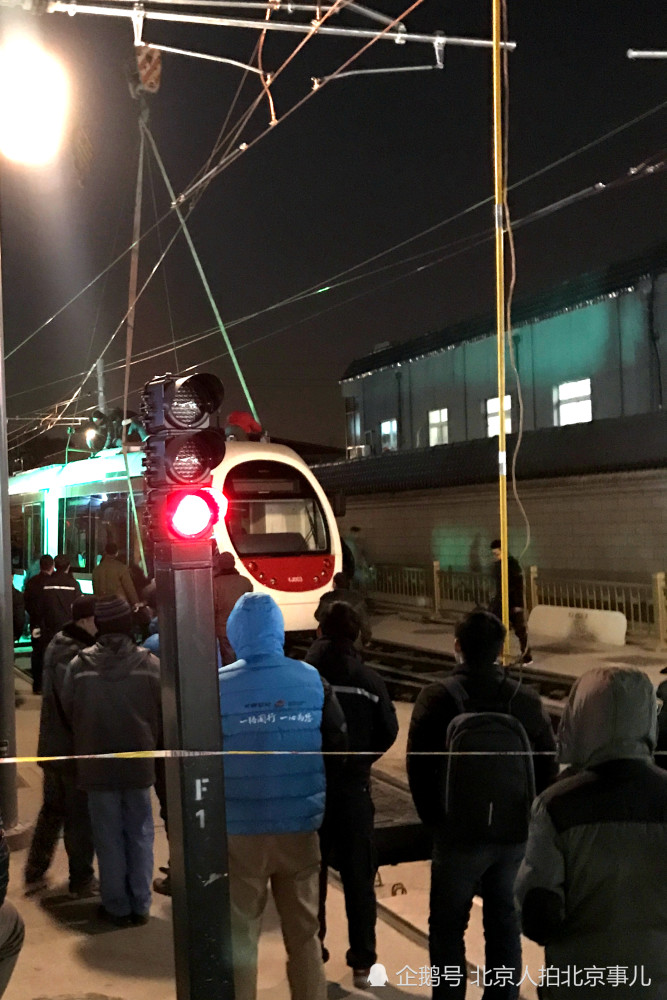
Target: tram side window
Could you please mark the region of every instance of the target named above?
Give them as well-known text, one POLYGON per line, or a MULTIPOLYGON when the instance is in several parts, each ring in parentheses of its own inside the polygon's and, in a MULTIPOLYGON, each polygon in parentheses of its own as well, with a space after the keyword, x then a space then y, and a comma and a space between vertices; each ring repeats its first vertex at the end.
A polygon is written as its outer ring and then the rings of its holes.
POLYGON ((43 520, 42 515, 42 504, 38 502, 25 504, 20 502, 10 501, 10 525, 12 572, 16 574, 22 571, 28 572, 39 559, 43 552, 42 529, 43 520))
POLYGON ((101 494, 68 498, 60 501, 60 524, 59 529, 60 549, 70 557, 73 570, 83 572, 91 572, 99 562, 107 543, 114 542, 118 545, 120 558, 126 559, 128 543, 127 495, 123 493, 101 494))
POLYGON ((123 561, 127 561, 128 549, 128 495, 124 493, 115 493, 91 496, 91 516, 93 568, 98 564, 104 553, 105 546, 109 543, 115 543, 119 550, 119 558, 123 561))
POLYGON ((90 563, 90 497, 76 497, 59 500, 59 550, 69 555, 73 572, 80 571, 89 572, 91 568, 90 563))

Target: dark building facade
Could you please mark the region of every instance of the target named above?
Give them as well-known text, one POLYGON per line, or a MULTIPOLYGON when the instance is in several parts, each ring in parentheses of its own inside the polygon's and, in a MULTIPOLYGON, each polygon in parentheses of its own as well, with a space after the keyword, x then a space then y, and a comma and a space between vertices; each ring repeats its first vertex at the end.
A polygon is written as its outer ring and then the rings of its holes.
MULTIPOLYGON (((523 440, 515 466, 535 535, 524 560, 565 572, 579 571, 598 578, 634 578, 663 569, 667 561, 667 413, 663 410, 667 371, 667 244, 650 256, 573 282, 549 294, 518 303, 513 310, 512 339, 523 399, 523 440)), ((372 559, 389 562, 424 562, 434 559, 458 569, 479 569, 478 553, 498 531, 496 480, 498 416, 495 323, 490 319, 465 323, 397 345, 389 345, 351 364, 341 379, 346 413, 348 461, 319 466, 315 471, 326 489, 348 495, 348 524, 358 522, 365 529, 372 559)), ((505 409, 509 459, 515 449, 519 424, 518 388, 508 351, 505 409)), ((518 509, 510 496, 510 540, 514 549, 523 547, 518 509)))
MULTIPOLYGON (((548 295, 518 303, 513 312, 513 345, 524 401, 524 430, 557 427, 582 420, 601 420, 657 411, 662 408, 667 369, 667 244, 652 256, 573 282, 548 295)), ((341 379, 346 408, 348 456, 475 440, 497 433, 497 354, 494 320, 484 318, 380 350, 351 364, 341 379)), ((509 406, 508 431, 515 432, 518 425, 518 395, 508 352, 507 402, 509 406)))

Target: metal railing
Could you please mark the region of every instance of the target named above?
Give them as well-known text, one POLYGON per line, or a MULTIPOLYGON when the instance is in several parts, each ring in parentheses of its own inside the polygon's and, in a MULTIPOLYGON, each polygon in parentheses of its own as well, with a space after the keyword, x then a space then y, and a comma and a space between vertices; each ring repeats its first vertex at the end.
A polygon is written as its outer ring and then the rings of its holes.
POLYGON ((448 604, 451 609, 455 606, 460 606, 464 609, 480 606, 486 608, 492 600, 494 587, 493 582, 488 574, 447 569, 441 569, 438 563, 434 563, 434 570, 438 583, 437 591, 439 598, 438 609, 448 604))
MULTIPOLYGON (((667 590, 664 572, 653 574, 651 582, 641 583, 564 578, 539 572, 538 567, 531 566, 526 574, 526 606, 529 611, 538 604, 594 610, 618 611, 625 615, 629 634, 639 637, 652 637, 663 645, 667 644, 667 590)), ((436 561, 427 566, 405 566, 397 564, 376 564, 369 572, 368 595, 379 602, 405 607, 428 609, 437 615, 445 611, 467 611, 477 606, 488 607, 493 595, 494 584, 490 574, 444 569, 436 561)))
POLYGON ((580 609, 618 611, 625 615, 629 634, 654 637, 664 643, 667 638, 665 627, 666 615, 665 592, 665 573, 654 574, 651 583, 565 579, 543 576, 536 567, 530 567, 530 584, 531 604, 572 607, 580 609))
POLYGON ((405 566, 397 564, 376 564, 369 569, 368 588, 369 597, 382 601, 386 600, 390 603, 408 607, 433 608, 433 572, 430 566, 405 566))

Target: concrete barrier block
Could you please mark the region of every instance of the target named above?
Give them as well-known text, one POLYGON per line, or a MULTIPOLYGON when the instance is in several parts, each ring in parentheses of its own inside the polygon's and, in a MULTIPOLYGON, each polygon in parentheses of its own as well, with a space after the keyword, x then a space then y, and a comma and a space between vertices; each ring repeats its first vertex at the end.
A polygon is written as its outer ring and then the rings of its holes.
POLYGON ((583 645, 595 643, 624 647, 627 628, 627 619, 621 612, 592 609, 575 608, 560 606, 536 605, 531 612, 528 624, 530 643, 539 646, 541 640, 549 642, 560 641, 575 645, 583 645))

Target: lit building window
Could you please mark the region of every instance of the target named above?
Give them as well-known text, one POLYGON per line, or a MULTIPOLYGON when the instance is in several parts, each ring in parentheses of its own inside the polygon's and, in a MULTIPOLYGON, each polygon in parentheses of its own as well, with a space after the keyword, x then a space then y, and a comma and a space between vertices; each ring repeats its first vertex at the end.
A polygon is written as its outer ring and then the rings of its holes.
POLYGON ((554 425, 561 426, 582 422, 590 422, 592 418, 591 387, 591 380, 589 378, 565 383, 554 388, 554 425))
POLYGON ((448 412, 447 408, 442 408, 429 411, 429 446, 448 444, 448 412))
POLYGON ((397 428, 397 419, 393 419, 381 422, 380 426, 381 452, 397 450, 398 445, 397 428))
MULTIPOLYGON (((499 414, 500 408, 500 402, 499 397, 494 397, 486 400, 486 409, 487 437, 494 437, 499 435, 500 423, 500 418, 499 414)), ((511 414, 511 397, 508 393, 504 398, 505 424, 505 433, 510 434, 512 429, 511 414)))

